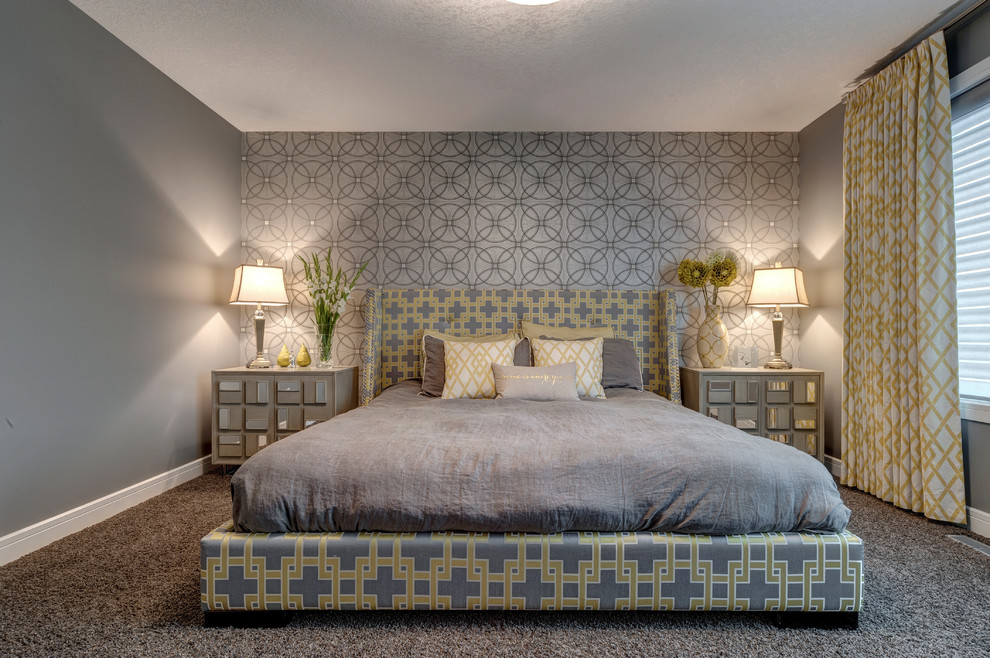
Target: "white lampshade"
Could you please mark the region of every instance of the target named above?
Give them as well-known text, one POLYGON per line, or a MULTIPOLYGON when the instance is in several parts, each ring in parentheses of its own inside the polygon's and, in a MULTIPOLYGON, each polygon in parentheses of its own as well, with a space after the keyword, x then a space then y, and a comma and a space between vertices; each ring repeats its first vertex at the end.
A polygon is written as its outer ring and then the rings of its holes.
POLYGON ((233 304, 244 305, 251 305, 258 304, 274 306, 288 305, 288 299, 284 283, 283 268, 279 267, 254 265, 241 265, 235 269, 234 282, 229 302, 233 304))
POLYGON ((754 277, 747 305, 761 307, 805 307, 809 306, 804 284, 803 272, 799 269, 794 267, 782 267, 778 266, 773 268, 762 268, 754 270, 754 277))

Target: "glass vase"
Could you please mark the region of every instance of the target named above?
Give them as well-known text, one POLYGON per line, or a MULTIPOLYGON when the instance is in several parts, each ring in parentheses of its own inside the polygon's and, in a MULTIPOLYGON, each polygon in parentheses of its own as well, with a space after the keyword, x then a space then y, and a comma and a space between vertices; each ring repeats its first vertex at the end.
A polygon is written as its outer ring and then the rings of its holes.
POLYGON ((317 354, 317 368, 332 368, 334 364, 333 362, 332 343, 334 328, 330 327, 328 330, 318 331, 317 336, 316 348, 317 354))

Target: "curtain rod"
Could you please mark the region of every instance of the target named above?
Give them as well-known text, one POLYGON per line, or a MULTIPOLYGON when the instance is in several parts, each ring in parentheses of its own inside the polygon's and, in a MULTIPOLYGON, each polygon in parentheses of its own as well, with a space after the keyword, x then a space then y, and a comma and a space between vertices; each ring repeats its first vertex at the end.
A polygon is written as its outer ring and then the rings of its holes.
POLYGON ((854 80, 850 87, 854 87, 871 78, 898 59, 913 49, 925 39, 937 32, 951 28, 987 4, 990 0, 960 0, 945 10, 932 21, 914 33, 909 38, 893 49, 887 56, 880 60, 854 80))

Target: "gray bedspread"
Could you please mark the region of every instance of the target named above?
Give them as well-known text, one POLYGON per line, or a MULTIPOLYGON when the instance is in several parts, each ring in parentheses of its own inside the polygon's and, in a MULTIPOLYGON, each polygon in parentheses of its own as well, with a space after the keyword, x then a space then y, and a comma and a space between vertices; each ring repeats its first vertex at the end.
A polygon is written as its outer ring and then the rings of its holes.
POLYGON ((514 400, 442 400, 417 397, 418 385, 405 382, 387 390, 369 406, 352 411, 279 441, 247 460, 231 479, 235 528, 253 532, 382 530, 387 531, 474 531, 551 533, 572 530, 605 531, 669 531, 718 535, 767 531, 806 530, 828 532, 843 530, 850 516, 830 475, 819 461, 789 446, 753 436, 648 393, 610 388, 608 400, 537 402, 514 400))

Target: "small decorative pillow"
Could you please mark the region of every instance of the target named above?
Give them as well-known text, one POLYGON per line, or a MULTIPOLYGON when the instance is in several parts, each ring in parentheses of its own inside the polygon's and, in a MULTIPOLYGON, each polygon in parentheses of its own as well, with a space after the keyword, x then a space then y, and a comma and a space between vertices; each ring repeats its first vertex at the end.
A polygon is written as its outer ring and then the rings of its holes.
POLYGON ((560 339, 571 340, 592 337, 614 338, 614 331, 611 327, 603 326, 584 328, 562 327, 555 327, 522 320, 521 327, 523 337, 533 339, 543 336, 560 339))
POLYGON ((604 390, 601 383, 603 368, 603 338, 598 337, 588 340, 545 340, 535 339, 531 340, 534 357, 534 366, 543 367, 572 362, 576 363, 578 395, 605 399, 604 390))
POLYGON ((559 365, 544 367, 528 367, 492 365, 497 398, 521 399, 542 401, 557 400, 578 400, 576 380, 576 363, 568 363, 559 365))
POLYGON ((513 338, 508 340, 475 343, 455 342, 445 342, 444 347, 445 377, 442 398, 494 398, 496 393, 492 365, 496 364, 508 366, 513 364, 515 348, 520 339, 513 338))
MULTIPOLYGON (((603 388, 631 388, 642 391, 644 389, 642 371, 636 347, 631 340, 604 338, 603 343, 603 373, 602 382, 603 388)), ((559 340, 541 334, 540 339, 551 340, 559 340)), ((592 340, 589 338, 583 338, 577 340, 592 340)))
POLYGON ((443 386, 445 378, 444 355, 443 345, 444 341, 466 342, 489 342, 514 338, 516 334, 512 333, 484 336, 456 336, 432 330, 425 330, 421 345, 422 363, 421 375, 422 379, 421 395, 437 398, 442 395, 443 386))
MULTIPOLYGON (((422 383, 420 395, 424 397, 441 397, 446 376, 444 340, 428 333, 424 335, 423 344, 424 363, 422 375, 422 383)), ((514 365, 519 366, 531 366, 530 344, 528 339, 521 339, 515 348, 514 365)), ((508 335, 503 337, 489 337, 488 342, 512 337, 508 335)))

